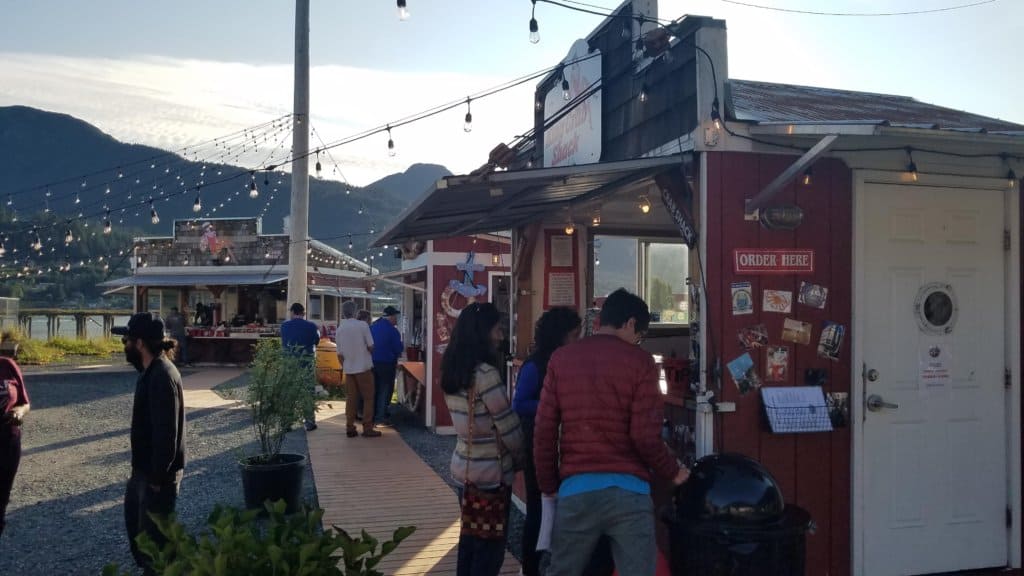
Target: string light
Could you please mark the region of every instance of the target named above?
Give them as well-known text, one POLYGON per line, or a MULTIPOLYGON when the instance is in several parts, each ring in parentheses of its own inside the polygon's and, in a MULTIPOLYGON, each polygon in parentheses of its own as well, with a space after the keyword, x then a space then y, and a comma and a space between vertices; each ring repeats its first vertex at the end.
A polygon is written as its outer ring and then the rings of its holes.
POLYGON ((250 182, 249 189, 249 197, 253 199, 258 198, 259 193, 255 179, 254 175, 250 182))
POLYGON ((407 21, 410 16, 406 0, 397 0, 397 5, 398 13, 400 21, 407 21))
POLYGON ((352 236, 350 235, 349 234, 348 241, 348 250, 350 250, 350 252, 353 248, 352 236))
POLYGON ((318 150, 317 149, 316 156, 315 170, 317 177, 320 177, 322 172, 322 166, 319 157, 320 151, 318 150))
POLYGON ((601 224, 601 216, 600 212, 595 212, 595 213, 592 218, 592 227, 599 227, 601 224))
POLYGON ((711 119, 716 130, 721 130, 722 126, 722 121, 719 109, 717 98, 713 101, 710 115, 711 119))
POLYGON ((80 199, 79 193, 76 191, 75 195, 74 204, 80 204, 81 200, 80 199))
POLYGON ((67 245, 71 244, 74 240, 74 237, 71 229, 69 227, 66 231, 64 239, 65 244, 67 245))
POLYGON ((914 182, 918 182, 918 172, 916 164, 913 159, 911 146, 906 148, 908 160, 906 171, 910 179, 914 182))
POLYGON ((152 224, 157 225, 160 221, 160 219, 154 205, 152 197, 149 202, 151 210, 150 211, 152 224))
POLYGON ((641 104, 646 103, 648 99, 648 89, 646 83, 641 85, 639 94, 638 99, 641 104))
POLYGON ((467 111, 465 115, 464 122, 464 130, 467 134, 472 131, 472 123, 471 102, 471 98, 467 97, 466 102, 467 111))
POLYGON ((390 125, 386 126, 386 130, 388 137, 387 148, 388 146, 388 153, 390 157, 394 157, 396 154, 395 145, 393 139, 390 125))
POLYGON ((531 14, 531 18, 529 22, 529 41, 534 44, 539 43, 540 39, 538 22, 535 17, 536 3, 537 0, 531 0, 532 4, 531 14))
POLYGON ((107 235, 111 234, 112 230, 112 226, 110 218, 110 211, 108 208, 106 211, 106 217, 104 221, 103 232, 106 236, 107 235))
POLYGON ((358 215, 362 215, 364 211, 364 207, 361 203, 360 206, 357 212, 358 215))
POLYGON ((812 168, 808 167, 804 172, 802 180, 802 184, 805 186, 810 186, 812 183, 812 168))
POLYGON ((35 251, 40 252, 43 247, 41 238, 37 231, 34 231, 34 240, 31 246, 35 251))
POLYGON ((193 212, 196 213, 200 212, 202 210, 202 206, 200 194, 198 191, 196 197, 192 207, 193 212))
POLYGON ((1008 188, 1013 189, 1017 184, 1018 180, 1017 176, 1012 168, 1009 168, 1007 175, 1007 180, 1008 188))
POLYGON ((639 208, 643 214, 648 214, 651 209, 651 204, 649 200, 646 195, 640 196, 639 208))
POLYGON ((570 86, 565 74, 565 69, 563 65, 561 68, 561 84, 562 90, 563 100, 568 101, 570 100, 570 92, 569 90, 570 86))
POLYGON ((4 256, 6 253, 5 243, 4 241, 0 241, 0 257, 4 256))

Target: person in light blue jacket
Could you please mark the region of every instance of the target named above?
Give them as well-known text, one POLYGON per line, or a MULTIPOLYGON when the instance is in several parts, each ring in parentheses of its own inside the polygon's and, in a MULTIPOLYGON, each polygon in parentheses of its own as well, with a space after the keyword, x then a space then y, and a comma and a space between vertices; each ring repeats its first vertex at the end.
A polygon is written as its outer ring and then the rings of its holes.
POLYGON ((373 358, 373 372, 375 383, 374 419, 376 424, 387 425, 390 419, 390 402, 393 394, 397 372, 397 364, 404 351, 404 347, 401 334, 397 328, 400 311, 392 306, 387 306, 383 312, 383 316, 371 325, 371 333, 374 341, 373 358))

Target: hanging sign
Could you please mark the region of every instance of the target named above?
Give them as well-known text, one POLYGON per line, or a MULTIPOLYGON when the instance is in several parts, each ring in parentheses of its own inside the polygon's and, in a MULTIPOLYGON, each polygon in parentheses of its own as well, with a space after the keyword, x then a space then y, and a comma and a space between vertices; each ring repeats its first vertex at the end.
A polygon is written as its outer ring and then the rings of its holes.
POLYGON ((662 187, 661 192, 661 199, 667 211, 675 223, 685 244, 691 249, 695 248, 697 241, 697 234, 690 219, 688 214, 685 210, 682 195, 670 187, 662 187))
POLYGON ((578 165, 600 162, 602 135, 601 125, 602 103, 602 93, 599 89, 570 111, 563 114, 564 109, 579 96, 594 87, 599 87, 602 76, 601 56, 598 50, 591 51, 587 40, 577 40, 564 60, 564 78, 568 85, 568 90, 564 92, 560 74, 556 73, 555 81, 544 99, 544 109, 545 125, 554 121, 544 132, 544 167, 578 165))
POLYGON ((814 251, 801 249, 761 249, 744 248, 734 250, 734 272, 740 274, 809 274, 814 272, 814 251))

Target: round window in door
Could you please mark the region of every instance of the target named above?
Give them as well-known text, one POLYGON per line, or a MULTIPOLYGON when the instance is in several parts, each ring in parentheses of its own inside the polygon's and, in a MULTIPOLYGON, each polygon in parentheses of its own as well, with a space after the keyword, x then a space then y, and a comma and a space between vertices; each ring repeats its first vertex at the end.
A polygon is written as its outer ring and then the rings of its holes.
POLYGON ((924 285, 918 291, 914 305, 915 313, 920 329, 924 332, 931 334, 948 334, 952 332, 957 321, 958 309, 956 298, 951 285, 943 283, 936 282, 924 285))

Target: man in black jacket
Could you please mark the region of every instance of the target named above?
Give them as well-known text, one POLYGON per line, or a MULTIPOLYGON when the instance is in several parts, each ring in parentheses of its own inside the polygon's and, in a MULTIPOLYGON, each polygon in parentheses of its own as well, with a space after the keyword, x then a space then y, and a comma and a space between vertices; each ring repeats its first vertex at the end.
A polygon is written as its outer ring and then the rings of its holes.
POLYGON ((132 553, 137 563, 147 574, 151 574, 150 559, 140 552, 135 539, 143 530, 160 546, 165 540, 148 514, 166 515, 174 512, 180 482, 185 462, 185 417, 181 375, 165 353, 174 349, 175 341, 165 339, 163 322, 149 313, 138 313, 131 317, 127 326, 113 328, 110 332, 122 336, 126 358, 141 374, 136 384, 131 427, 131 475, 127 486, 124 506, 126 526, 132 553))

